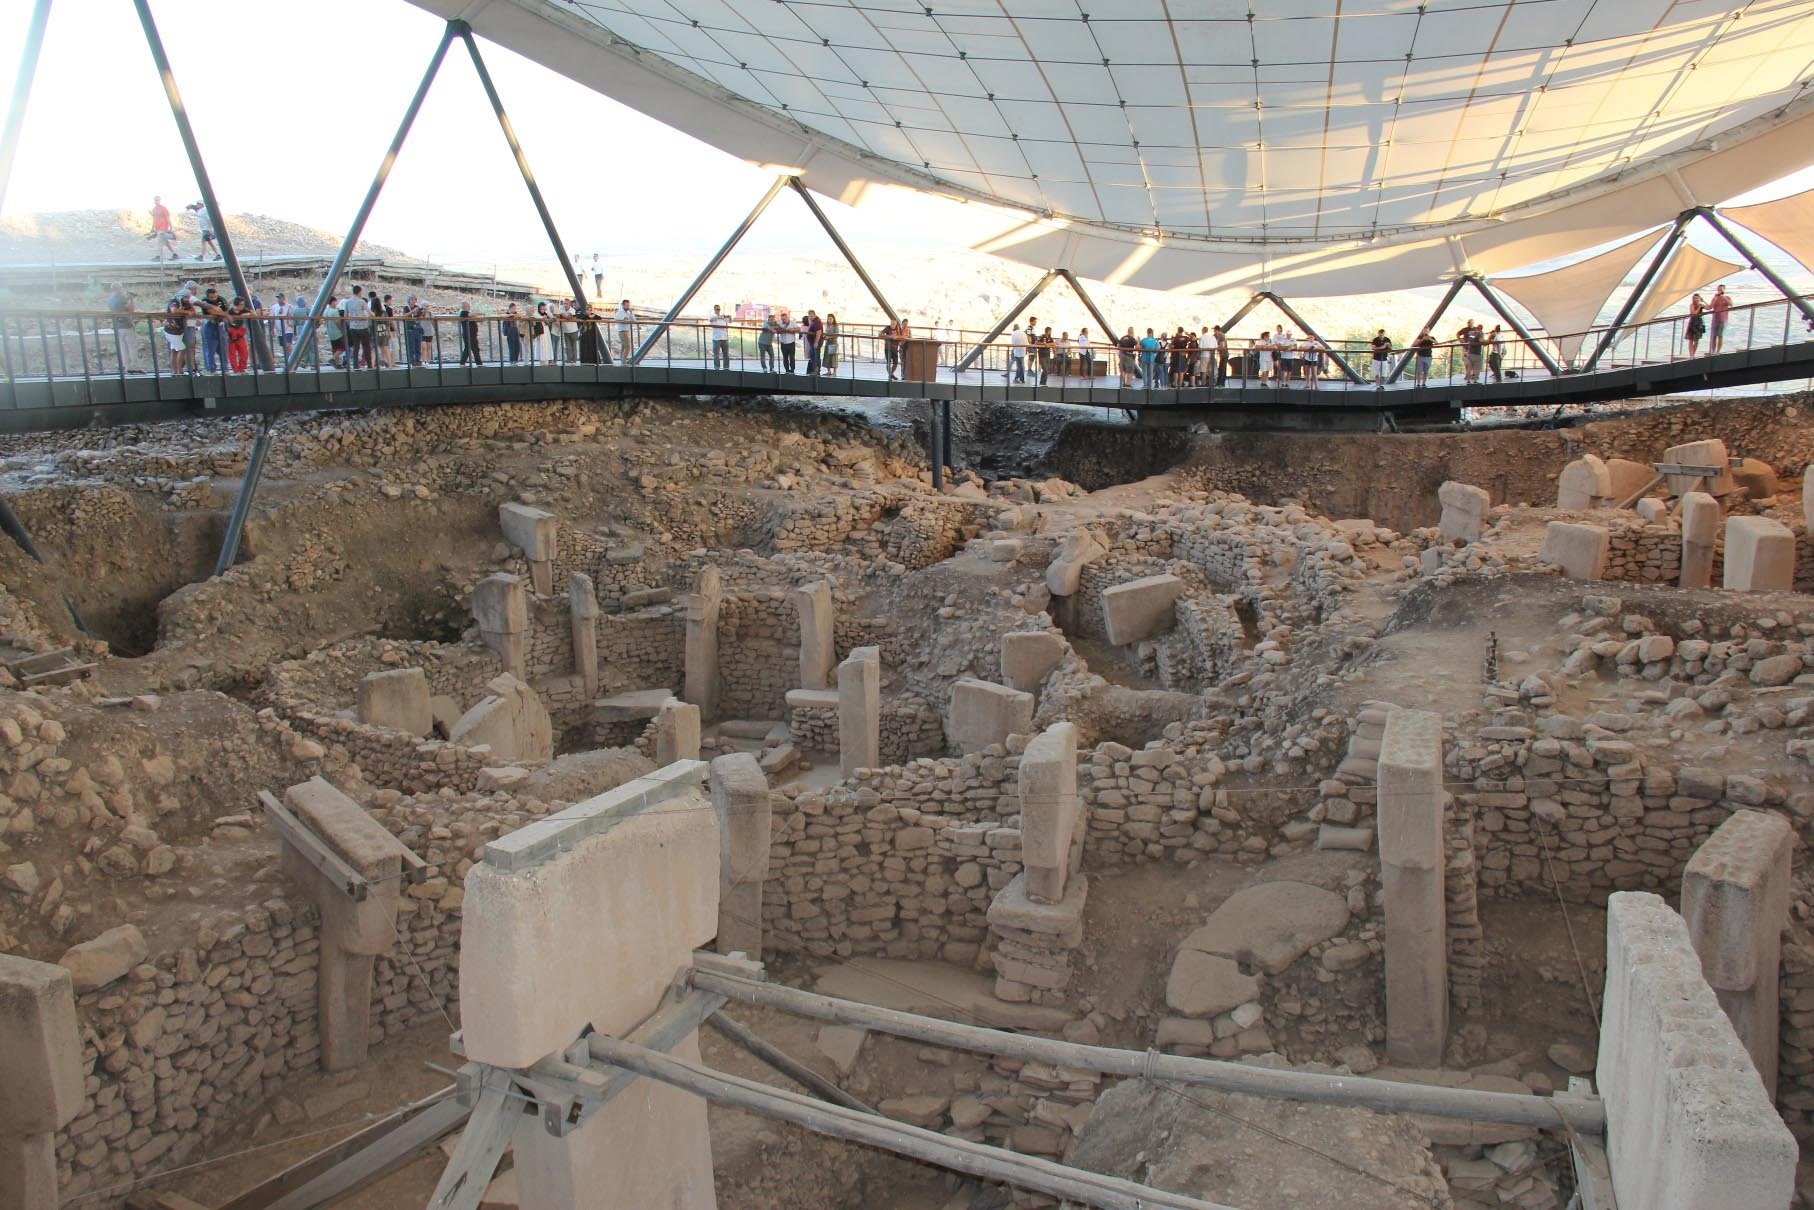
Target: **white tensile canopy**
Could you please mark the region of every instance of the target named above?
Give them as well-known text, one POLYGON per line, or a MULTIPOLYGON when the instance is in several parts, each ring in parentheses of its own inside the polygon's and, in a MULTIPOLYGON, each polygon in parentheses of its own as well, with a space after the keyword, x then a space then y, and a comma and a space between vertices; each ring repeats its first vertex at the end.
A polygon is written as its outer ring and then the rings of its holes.
POLYGON ((815 191, 854 202, 873 185, 896 185, 1003 206, 1026 221, 983 246, 1008 258, 1140 286, 1201 292, 1247 287, 1326 295, 1424 286, 1457 271, 1495 273, 1556 258, 1665 222, 1690 205, 1714 204, 1814 162, 1814 96, 1803 97, 1804 76, 1814 56, 1814 5, 1802 0, 1348 0, 1200 0, 1188 6, 1146 0, 744 0, 417 0, 413 2, 713 145, 760 164, 795 169, 815 191))
POLYGON ((1531 276, 1493 279, 1492 287, 1514 299, 1539 320, 1557 348, 1558 357, 1567 362, 1576 358, 1585 336, 1612 291, 1637 264, 1652 253, 1664 234, 1659 231, 1639 236, 1588 259, 1554 270, 1531 276))

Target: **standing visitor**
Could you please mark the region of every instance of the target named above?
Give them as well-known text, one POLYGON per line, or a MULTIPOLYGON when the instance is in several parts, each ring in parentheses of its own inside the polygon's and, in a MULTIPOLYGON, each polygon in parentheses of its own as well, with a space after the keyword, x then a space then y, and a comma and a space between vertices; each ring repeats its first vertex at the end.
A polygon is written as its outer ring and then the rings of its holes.
POLYGON ((216 232, 214 216, 210 213, 203 201, 198 200, 185 208, 196 215, 200 230, 200 249, 194 260, 199 262, 211 257, 219 260, 220 254, 216 241, 216 232))
POLYGON ((188 339, 195 310, 188 289, 194 283, 188 283, 186 287, 166 303, 167 316, 162 327, 170 357, 170 370, 173 375, 194 371, 193 354, 188 339))
POLYGON ((594 299, 602 295, 602 263, 599 256, 596 252, 591 255, 591 271, 594 283, 594 299))
POLYGON ((1387 366, 1393 350, 1392 342, 1383 329, 1379 329, 1369 343, 1371 353, 1376 390, 1384 391, 1388 374, 1387 366))
POLYGON ((122 283, 113 283, 105 302, 106 310, 114 316, 112 323, 119 367, 122 373, 139 373, 138 347, 132 314, 136 309, 136 298, 122 283))
POLYGON ((249 337, 247 317, 253 315, 253 309, 243 296, 236 296, 227 310, 225 326, 226 346, 226 361, 229 370, 234 373, 245 373, 249 364, 249 337))
POLYGON ((1723 337, 1732 303, 1722 282, 1717 287, 1708 307, 1711 312, 1711 333, 1709 347, 1709 355, 1717 355, 1721 351, 1723 344, 1723 337))
POLYGON ((777 331, 777 335, 784 374, 795 374, 796 360, 796 347, 800 330, 787 311, 782 310, 777 331))
POLYGON ((563 300, 561 311, 560 325, 563 344, 567 361, 571 363, 577 362, 579 357, 579 337, 577 313, 573 305, 563 300))
POLYGON ((1436 343, 1430 328, 1426 326, 1420 332, 1413 342, 1414 388, 1427 386, 1436 343))
POLYGON ((522 360, 523 342, 520 321, 520 314, 516 302, 511 302, 507 307, 503 317, 502 330, 506 345, 506 356, 510 364, 517 364, 522 360))
POLYGON ((344 361, 347 346, 344 314, 337 296, 330 293, 325 314, 330 356, 330 364, 337 369, 345 368, 344 361))
POLYGON ((393 346, 393 333, 395 314, 391 296, 387 294, 377 297, 374 290, 376 301, 372 302, 379 365, 384 368, 392 368, 396 364, 393 346))
POLYGON ((1061 354, 1057 351, 1058 347, 1050 325, 1046 325, 1036 338, 1036 342, 1039 370, 1039 386, 1045 386, 1054 370, 1063 370, 1060 362, 1061 354))
POLYGON ((731 364, 729 340, 730 321, 723 313, 720 305, 714 305, 709 322, 712 362, 712 368, 719 370, 729 370, 731 364))
POLYGON ((1495 383, 1503 382, 1503 343, 1501 325, 1496 324, 1486 338, 1487 366, 1495 383))
POLYGON ((809 308, 806 318, 801 326, 807 348, 806 373, 810 376, 817 376, 820 368, 820 344, 823 334, 823 321, 816 315, 816 310, 809 308))
POLYGON ((371 307, 355 286, 342 304, 341 311, 346 318, 345 344, 346 354, 346 369, 371 368, 373 346, 371 335, 371 307))
POLYGON ((1698 292, 1691 297, 1686 334, 1688 357, 1693 358, 1697 356, 1699 343, 1706 333, 1706 322, 1705 317, 1706 303, 1698 292))
POLYGON ((425 297, 417 300, 413 311, 417 319, 420 342, 412 352, 416 359, 414 364, 420 365, 429 360, 432 355, 438 362, 439 356, 435 349, 438 335, 438 325, 425 297))
POLYGON ((1145 335, 1139 342, 1139 362, 1141 383, 1147 389, 1155 389, 1159 386, 1157 365, 1159 356, 1160 342, 1156 336, 1153 328, 1148 327, 1145 335))
POLYGON ((1320 390, 1320 380, 1323 368, 1323 356, 1326 348, 1316 336, 1307 334, 1300 344, 1301 360, 1305 378, 1311 390, 1320 390))
POLYGON ((421 366, 423 359, 424 330, 421 321, 420 309, 417 297, 411 294, 406 301, 403 330, 406 363, 411 367, 421 366))
POLYGON ((1216 372, 1214 385, 1220 386, 1225 384, 1229 365, 1229 346, 1226 334, 1220 325, 1212 326, 1216 372))
POLYGON ((633 351, 632 347, 635 323, 635 315, 629 299, 624 297, 613 315, 615 325, 620 361, 627 364, 631 360, 633 351))
POLYGON ((1128 388, 1134 385, 1138 369, 1138 352, 1139 342, 1134 333, 1133 326, 1129 326, 1127 330, 1116 342, 1118 353, 1118 365, 1122 388, 1128 388))
POLYGON ((169 209, 161 203, 161 196, 155 196, 151 212, 151 230, 146 237, 155 242, 153 262, 162 262, 165 258, 163 253, 169 252, 169 260, 174 261, 181 260, 175 246, 175 234, 169 209))
POLYGON ((835 313, 828 312, 823 322, 821 364, 822 371, 835 376, 839 359, 839 325, 835 313))
POLYGON ((896 378, 900 359, 900 329, 898 321, 885 325, 881 330, 880 335, 884 349, 887 378, 892 381, 896 378))
POLYGON ((1025 385, 1025 378, 1027 335, 1016 322, 1009 338, 1009 350, 1010 370, 1006 373, 1011 374, 1013 383, 1025 385))
POLYGON ((470 300, 465 300, 462 304, 459 314, 458 327, 459 331, 460 365, 465 367, 470 356, 472 365, 483 366, 483 359, 480 349, 479 320, 473 312, 470 300))
POLYGON ((775 346, 778 324, 774 313, 765 316, 758 334, 758 343, 759 365, 763 372, 773 372, 775 368, 775 346))
POLYGON ((1074 350, 1077 359, 1079 376, 1087 383, 1093 380, 1094 372, 1092 343, 1087 328, 1081 328, 1075 340, 1074 350))
POLYGON ((227 310, 227 300, 220 296, 215 286, 209 285, 204 291, 198 308, 204 317, 201 334, 204 368, 207 373, 215 373, 225 366, 223 321, 227 310))
POLYGON ((545 362, 545 341, 551 320, 546 302, 539 302, 530 320, 529 362, 533 366, 545 362))
POLYGON ((292 311, 284 291, 278 291, 275 296, 275 302, 267 309, 266 313, 270 320, 269 325, 271 340, 279 347, 286 365, 289 360, 290 351, 294 340, 294 328, 291 322, 292 311))

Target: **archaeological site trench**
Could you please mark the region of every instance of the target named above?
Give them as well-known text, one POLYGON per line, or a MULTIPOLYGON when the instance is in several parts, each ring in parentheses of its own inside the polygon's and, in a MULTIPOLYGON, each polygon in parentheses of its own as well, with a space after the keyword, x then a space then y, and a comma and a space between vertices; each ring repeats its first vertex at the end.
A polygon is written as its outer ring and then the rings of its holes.
POLYGON ((424 1206, 932 1210, 1081 1205, 1561 1210, 1570 1204, 1643 1210, 1814 1205, 1814 899, 1804 844, 1814 823, 1813 399, 1794 396, 1649 407, 1566 428, 1413 434, 1205 433, 960 406, 957 473, 933 488, 922 416, 691 401, 521 404, 281 418, 236 566, 211 575, 257 423, 225 419, 0 439, 0 491, 43 556, 0 544, 0 1207, 424 1206))

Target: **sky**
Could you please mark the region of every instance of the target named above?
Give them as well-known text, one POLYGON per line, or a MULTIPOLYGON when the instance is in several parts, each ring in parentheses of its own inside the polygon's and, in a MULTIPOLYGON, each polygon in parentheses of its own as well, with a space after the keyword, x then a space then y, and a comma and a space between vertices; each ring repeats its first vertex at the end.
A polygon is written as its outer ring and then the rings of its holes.
MULTIPOLYGON (((152 8, 223 209, 231 213, 258 213, 335 232, 346 230, 441 34, 442 21, 401 0, 245 0, 228 6, 153 0, 152 8)), ((482 51, 570 253, 584 257, 673 253, 701 260, 719 245, 771 183, 768 172, 683 135, 483 39, 482 51)), ((17 160, 4 203, 6 213, 83 208, 148 208, 154 193, 179 206, 197 193, 130 0, 55 0, 17 160)), ((366 239, 460 269, 552 263, 548 244, 469 60, 453 46, 365 231, 366 239)), ((1004 211, 879 189, 860 211, 820 199, 834 222, 855 247, 937 250, 969 246, 1003 227, 1004 211)), ((783 196, 741 245, 753 251, 828 255, 832 249, 797 197, 783 196)), ((16 66, 31 7, 27 0, 0 0, 0 72, 16 66)), ((1814 173, 1800 173, 1742 200, 1764 200, 1814 185, 1814 173)))

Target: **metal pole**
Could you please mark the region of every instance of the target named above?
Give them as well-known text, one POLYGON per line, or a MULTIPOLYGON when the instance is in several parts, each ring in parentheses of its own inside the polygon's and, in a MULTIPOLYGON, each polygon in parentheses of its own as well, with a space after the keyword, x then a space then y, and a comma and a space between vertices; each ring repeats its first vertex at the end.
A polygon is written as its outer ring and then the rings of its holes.
POLYGON ((454 21, 457 31, 465 43, 482 85, 517 164, 539 216, 572 290, 574 305, 583 308, 586 304, 585 294, 554 224, 541 192, 473 37, 470 26, 465 21, 454 21))
POLYGON ((978 360, 992 343, 1001 336, 1011 323, 1022 314, 1059 275, 1061 270, 1053 269, 1047 271, 1042 277, 1014 306, 997 324, 954 368, 959 372, 966 370, 978 360))
POLYGON ((1264 293, 1255 293, 1227 320, 1220 326, 1225 336, 1231 333, 1235 325, 1244 318, 1268 296, 1264 293))
POLYGON ((1364 384, 1364 379, 1342 353, 1336 350, 1304 319, 1295 310, 1284 298, 1273 292, 1268 291, 1263 294, 1300 328, 1310 335, 1329 352, 1330 356, 1342 370, 1344 375, 1349 382, 1358 385, 1364 384))
POLYGON ((1096 305, 1071 269, 1061 269, 1060 274, 1073 290, 1100 327, 1111 346, 1116 336, 1112 326, 1096 305))
POLYGON ((780 175, 771 185, 761 199, 740 224, 635 351, 629 359, 629 365, 637 365, 679 316, 684 309, 792 178, 780 175))
POLYGON ((51 0, 37 0, 26 33, 4 131, 0 136, 0 205, 2 207, 15 158, 49 15, 51 0))
POLYGON ((942 491, 944 484, 942 446, 940 431, 940 409, 936 401, 929 401, 928 451, 932 474, 932 486, 935 491, 942 491))
POLYGON ((955 468, 953 445, 952 405, 951 400, 940 400, 939 405, 942 454, 942 462, 948 468, 955 468))
POLYGON ((227 530, 213 574, 217 578, 230 568, 237 559, 244 528, 260 478, 270 443, 273 416, 267 415, 262 418, 260 431, 254 442, 238 495, 229 517, 227 530))
POLYGON ((706 1023, 753 1056, 823 1099, 863 1113, 875 1114, 876 1110, 772 1044, 739 1022, 719 1012, 707 1018, 706 1023))
POLYGON ((1477 275, 1468 275, 1465 280, 1471 281, 1497 315, 1510 327, 1553 376, 1558 376, 1562 373, 1559 363, 1542 346, 1491 287, 1485 279, 1477 275))
POLYGON ((792 176, 786 178, 788 184, 801 198, 890 321, 898 323, 899 317, 873 280, 800 179, 792 176))
MULTIPOLYGON (((249 301, 252 295, 233 247, 225 214, 220 207, 209 176, 147 0, 133 0, 149 48, 162 81, 175 122, 206 210, 213 223, 219 251, 235 293, 249 301)), ((269 352, 262 326, 252 323, 250 334, 252 343, 262 362, 269 364, 269 352)), ((222 325, 223 349, 225 329, 222 325)))
POLYGON ((1814 307, 1804 298, 1796 294, 1782 277, 1764 263, 1715 211, 1712 207, 1703 207, 1699 211, 1702 217, 1737 251, 1750 263, 1751 267, 1768 280, 1809 322, 1814 322, 1814 307))
POLYGON ((1593 353, 1582 368, 1582 372, 1591 372, 1616 341, 1624 324, 1639 303, 1681 239, 1688 224, 1698 211, 1690 210, 1679 214, 1635 288, 1624 302, 1593 353))
POLYGON ((0 497, 0 530, 13 540, 33 561, 43 565, 44 560, 32 539, 28 531, 4 497, 0 497))
POLYGON ((1226 1206, 958 1138, 853 1110, 699 1066, 623 1040, 595 1034, 587 1041, 595 1058, 709 1099, 793 1123, 822 1134, 866 1144, 952 1170, 1028 1188, 1102 1210, 1231 1210, 1226 1206))
POLYGON ((287 373, 300 361, 305 342, 312 342, 321 318, 325 312, 327 297, 338 281, 352 255, 416 117, 444 59, 447 49, 458 32, 454 22, 449 22, 364 199, 312 302, 311 311, 297 334, 284 367, 287 373))
MULTIPOLYGON (((1454 280, 1426 323, 1419 330, 1419 335, 1423 330, 1432 330, 1466 283, 1466 277, 1461 277, 1454 280)), ((1414 349, 1408 347, 1404 351, 1386 380, 1389 384, 1397 382, 1414 355, 1414 349)))

